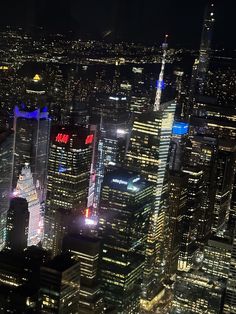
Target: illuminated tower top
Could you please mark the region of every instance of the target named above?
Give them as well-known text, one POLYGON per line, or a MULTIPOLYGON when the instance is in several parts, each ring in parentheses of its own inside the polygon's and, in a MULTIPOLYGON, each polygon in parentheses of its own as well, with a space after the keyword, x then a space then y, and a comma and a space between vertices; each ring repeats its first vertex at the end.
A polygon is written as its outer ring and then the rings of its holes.
POLYGON ((161 70, 159 76, 157 87, 156 97, 155 100, 154 107, 154 111, 158 111, 160 108, 161 99, 163 84, 163 80, 165 67, 166 59, 167 50, 168 46, 167 41, 168 35, 165 35, 165 40, 163 44, 162 45, 163 54, 162 59, 161 70))

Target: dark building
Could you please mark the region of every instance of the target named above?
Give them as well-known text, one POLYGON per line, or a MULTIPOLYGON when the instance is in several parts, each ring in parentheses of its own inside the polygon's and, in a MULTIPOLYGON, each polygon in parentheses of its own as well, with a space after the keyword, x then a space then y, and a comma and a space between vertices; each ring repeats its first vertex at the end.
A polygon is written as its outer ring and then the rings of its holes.
POLYGON ((148 235, 149 219, 152 211, 153 201, 153 185, 144 180, 136 173, 129 171, 120 168, 109 173, 105 176, 102 190, 100 207, 99 230, 103 242, 101 268, 101 278, 106 308, 110 308, 114 307, 118 313, 139 313, 139 305, 141 294, 141 286, 144 270, 148 271, 144 266, 149 254, 149 248, 146 244, 148 235))
POLYGON ((209 1, 206 7, 204 17, 202 32, 200 48, 199 53, 199 62, 197 66, 197 75, 196 80, 197 88, 197 92, 202 93, 205 81, 209 66, 210 57, 211 43, 213 31, 214 22, 215 22, 214 16, 215 10, 213 1, 209 1))
POLYGON ((165 237, 165 250, 166 270, 169 274, 170 278, 176 273, 178 268, 178 264, 182 259, 185 249, 183 243, 184 242, 183 235, 183 221, 186 213, 187 195, 187 186, 188 182, 187 177, 184 173, 175 171, 171 171, 169 177, 169 206, 167 214, 167 231, 165 237))
POLYGON ((114 95, 102 93, 96 93, 92 102, 91 109, 91 115, 93 119, 94 120, 98 122, 99 121, 101 116, 102 116, 105 122, 121 123, 125 121, 128 121, 129 115, 129 101, 126 95, 122 93, 114 94, 114 95))
POLYGON ((4 248, 6 237, 6 224, 7 212, 9 208, 10 200, 12 189, 13 162, 13 140, 14 136, 13 132, 9 131, 0 131, 0 174, 1 172, 0 181, 0 250, 4 248))
POLYGON ((63 251, 68 251, 72 254, 74 259, 80 263, 80 285, 79 308, 79 313, 84 314, 98 314, 103 313, 103 307, 104 307, 100 283, 99 280, 99 269, 101 249, 101 243, 99 239, 81 235, 77 234, 68 234, 63 241, 63 251))
POLYGON ((6 249, 14 251, 22 251, 27 248, 28 229, 29 223, 29 217, 28 204, 26 200, 26 199, 16 197, 16 198, 11 199, 10 207, 7 214, 7 226, 6 245, 6 249))
POLYGON ((236 246, 235 227, 231 236, 232 242, 232 246, 230 259, 228 276, 226 290, 224 306, 223 313, 231 314, 232 313, 236 313, 236 273, 235 269, 236 257, 236 246))
POLYGON ((40 313, 53 313, 57 314, 62 313, 68 314, 73 313, 79 313, 79 302, 80 280, 80 267, 79 262, 75 261, 70 254, 57 255, 53 260, 52 260, 42 266, 40 273, 40 288, 39 295, 40 313))

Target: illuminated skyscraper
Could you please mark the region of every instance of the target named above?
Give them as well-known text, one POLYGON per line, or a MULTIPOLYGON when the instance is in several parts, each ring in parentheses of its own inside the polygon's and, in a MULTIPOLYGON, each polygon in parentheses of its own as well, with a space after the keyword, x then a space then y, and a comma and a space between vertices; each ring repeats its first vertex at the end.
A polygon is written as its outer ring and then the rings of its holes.
POLYGON ((123 123, 117 124, 103 123, 101 118, 100 128, 97 137, 98 141, 96 149, 95 179, 95 186, 94 199, 93 204, 94 208, 98 208, 99 204, 101 190, 101 186, 106 168, 115 166, 119 166, 124 160, 128 139, 129 133, 129 129, 127 124, 123 123))
MULTIPOLYGON (((230 206, 233 190, 233 184, 235 171, 236 149, 235 143, 236 135, 235 117, 236 113, 235 108, 226 104, 223 106, 219 105, 214 98, 198 96, 194 104, 192 115, 190 121, 190 129, 191 141, 195 142, 195 148, 193 147, 192 151, 196 158, 197 154, 196 145, 200 138, 210 147, 214 141, 215 148, 211 151, 212 159, 214 159, 214 167, 211 166, 207 168, 213 173, 210 197, 212 198, 214 209, 214 223, 212 227, 213 231, 216 231, 225 226, 229 217, 230 206)), ((209 149, 202 151, 202 157, 198 160, 207 161, 209 157, 209 149)))
POLYGON ((48 151, 49 142, 50 124, 50 120, 48 116, 47 108, 40 109, 36 109, 33 111, 29 111, 23 104, 21 107, 15 106, 14 113, 14 162, 13 185, 15 187, 18 176, 25 163, 29 163, 33 174, 34 184, 36 184, 38 193, 40 198, 40 202, 45 200, 46 186, 48 151))
POLYGON ((55 219, 56 211, 61 210, 61 212, 69 216, 81 216, 87 206, 87 201, 89 184, 90 168, 92 160, 92 144, 94 135, 89 133, 88 129, 81 127, 56 127, 52 129, 49 159, 48 166, 48 183, 45 224, 45 230, 44 247, 49 250, 52 250, 55 255, 61 247, 57 247, 56 232, 57 234, 56 223, 57 219, 55 219))
POLYGON ((154 197, 155 197, 154 211, 151 218, 150 227, 148 234, 148 243, 149 249, 145 267, 146 273, 146 283, 144 286, 144 297, 150 300, 154 297, 161 284, 160 278, 164 276, 163 265, 163 251, 166 208, 167 194, 167 182, 165 179, 168 160, 170 141, 176 105, 171 101, 166 103, 161 104, 159 111, 145 113, 135 116, 132 129, 129 146, 126 156, 126 163, 129 168, 138 171, 150 182, 154 183, 155 187, 154 197))
POLYGON ((29 219, 28 242, 28 246, 36 245, 42 240, 43 236, 43 216, 41 207, 37 193, 32 174, 29 164, 25 164, 25 167, 23 167, 17 183, 16 190, 15 188, 14 194, 18 197, 25 198, 28 203, 28 208, 30 215, 29 219))
POLYGON ((141 287, 143 272, 148 271, 144 267, 144 262, 148 253, 148 248, 146 245, 148 234, 149 218, 152 211, 153 201, 153 185, 142 178, 136 173, 119 168, 106 174, 103 184, 100 207, 99 231, 103 241, 101 267, 101 278, 105 301, 106 308, 114 308, 115 313, 139 313, 139 305, 141 293, 141 287))

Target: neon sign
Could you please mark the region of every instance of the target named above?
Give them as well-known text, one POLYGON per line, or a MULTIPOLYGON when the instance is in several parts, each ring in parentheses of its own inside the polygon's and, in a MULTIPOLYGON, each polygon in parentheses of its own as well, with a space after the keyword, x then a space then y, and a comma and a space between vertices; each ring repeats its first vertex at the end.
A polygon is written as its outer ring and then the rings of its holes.
POLYGON ((69 140, 70 136, 68 134, 58 133, 55 140, 57 141, 55 142, 67 144, 69 140))
POLYGON ((94 136, 95 135, 91 134, 87 136, 85 142, 86 146, 88 144, 91 144, 93 141, 94 136))

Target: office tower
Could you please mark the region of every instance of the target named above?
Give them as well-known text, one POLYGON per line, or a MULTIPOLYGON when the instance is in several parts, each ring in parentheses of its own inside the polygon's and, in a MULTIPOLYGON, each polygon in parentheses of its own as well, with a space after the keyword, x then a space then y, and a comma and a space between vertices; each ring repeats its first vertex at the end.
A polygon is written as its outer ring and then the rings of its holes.
POLYGON ((150 224, 150 229, 148 234, 150 249, 148 254, 150 258, 145 267, 149 269, 149 279, 146 279, 145 296, 150 302, 160 288, 162 279, 165 275, 163 269, 163 251, 165 227, 164 225, 166 213, 167 191, 166 171, 168 164, 169 148, 172 131, 172 127, 175 111, 175 102, 162 103, 159 111, 149 112, 134 117, 134 120, 129 145, 126 156, 126 163, 128 167, 141 173, 149 182, 153 182, 155 186, 155 205, 150 224))
POLYGON ((28 231, 29 221, 29 217, 28 204, 26 199, 18 197, 11 199, 10 207, 7 214, 7 225, 6 244, 5 248, 12 251, 24 251, 27 247, 28 231))
POLYGON ((172 134, 170 144, 170 151, 169 168, 172 170, 176 171, 180 171, 183 163, 184 151, 185 148, 188 135, 189 124, 185 122, 175 121, 173 125, 172 132, 172 134))
POLYGON ((43 265, 41 269, 40 280, 40 289, 39 293, 40 313, 53 313, 57 314, 62 313, 79 313, 79 302, 80 280, 80 267, 79 263, 73 259, 71 255, 67 254, 57 256, 52 260, 43 265))
POLYGON ((14 134, 10 131, 0 131, 0 174, 1 172, 0 181, 0 250, 2 250, 5 244, 6 236, 6 224, 7 212, 9 208, 11 192, 12 190, 12 181, 13 169, 12 171, 13 163, 13 140, 14 134))
POLYGON ((225 298, 224 307, 224 313, 228 314, 230 313, 231 314, 236 313, 236 303, 235 299, 236 283, 235 265, 236 257, 236 240, 234 236, 233 243, 231 254, 230 265, 229 269, 227 285, 225 298))
POLYGON ((125 121, 128 121, 129 117, 129 101, 125 93, 110 94, 100 93, 96 93, 92 104, 91 111, 91 116, 92 120, 94 120, 98 122, 100 119, 101 115, 103 116, 104 122, 117 123, 121 123, 125 121))
MULTIPOLYGON (((199 191, 201 193, 200 200, 201 204, 198 218, 196 219, 200 219, 194 222, 198 224, 198 240, 202 241, 207 238, 211 231, 212 226, 213 222, 213 215, 216 198, 216 179, 217 175, 216 171, 217 167, 217 148, 218 150, 217 140, 213 138, 201 136, 195 136, 190 138, 186 146, 186 151, 184 165, 184 171, 190 175, 193 179, 192 175, 192 171, 202 171, 202 177, 201 182, 202 190, 198 191, 196 195, 199 195, 199 191)), ((189 186, 190 190, 192 188, 189 186)), ((192 194, 192 199, 194 198, 192 194)))
POLYGON ((184 253, 183 243, 184 241, 183 236, 184 222, 184 218, 186 214, 187 194, 187 185, 188 183, 186 175, 180 171, 171 171, 169 175, 169 205, 168 203, 169 208, 167 214, 167 225, 165 237, 165 250, 166 270, 171 278, 177 271, 178 267, 178 263, 181 263, 183 257, 182 256, 184 253))
POLYGON ((152 94, 149 87, 150 83, 145 76, 144 71, 144 69, 142 68, 133 67, 132 70, 131 92, 129 93, 131 94, 130 99, 130 111, 134 113, 135 114, 140 114, 147 111, 151 108, 152 104, 152 94))
POLYGON ((51 134, 51 140, 48 167, 48 183, 47 198, 45 220, 45 228, 44 247, 56 254, 58 249, 56 244, 57 240, 55 234, 57 232, 56 228, 56 224, 57 219, 55 219, 56 213, 59 209, 64 215, 77 217, 83 215, 84 211, 87 206, 87 200, 89 185, 90 170, 92 159, 92 146, 94 135, 89 133, 88 129, 81 127, 53 127, 51 134))
POLYGON ((104 307, 101 289, 99 282, 99 268, 101 248, 101 242, 99 239, 81 235, 77 234, 68 234, 63 241, 63 250, 64 252, 68 251, 72 253, 74 259, 80 263, 80 285, 79 308, 79 312, 82 314, 98 314, 103 313, 103 307, 104 307))
POLYGON ((35 245, 39 244, 39 243, 43 238, 43 216, 42 209, 40 203, 35 185, 33 180, 33 176, 29 164, 26 163, 24 167, 22 168, 21 173, 17 182, 16 188, 13 193, 15 195, 26 199, 28 203, 28 208, 30 216, 29 216, 28 239, 28 246, 35 245))
POLYGON ((220 280, 226 284, 228 277, 230 264, 233 241, 232 232, 227 231, 222 235, 212 235, 205 245, 203 253, 204 257, 202 263, 202 267, 201 267, 205 274, 213 276, 217 279, 220 280))
POLYGON ((197 90, 195 90, 199 93, 203 92, 205 78, 208 71, 211 45, 213 28, 215 20, 214 17, 214 10, 215 10, 213 1, 208 1, 205 11, 202 31, 200 48, 199 55, 199 62, 197 66, 197 78, 196 76, 197 82, 197 90))
POLYGON ((214 170, 215 168, 215 177, 213 180, 213 190, 215 190, 214 215, 214 224, 212 228, 214 232, 225 226, 229 216, 231 198, 232 196, 234 175, 235 171, 235 145, 236 131, 234 119, 236 113, 234 108, 227 104, 220 106, 214 98, 198 96, 194 104, 192 115, 190 121, 190 135, 195 139, 197 134, 206 140, 204 141, 215 141, 215 151, 214 155, 215 163, 214 170))
POLYGON ((174 298, 171 313, 182 313, 186 314, 193 313, 207 313, 211 314, 222 313, 222 305, 224 288, 224 284, 219 281, 213 277, 207 276, 201 271, 191 272, 183 273, 179 276, 177 276, 176 281, 174 287, 174 298))
POLYGON ((230 210, 230 221, 235 221, 236 215, 236 175, 234 175, 234 180, 233 187, 232 196, 230 210))
POLYGON ((15 187, 18 176, 25 163, 29 163, 31 166, 34 182, 37 187, 37 193, 39 194, 40 202, 45 201, 47 168, 48 152, 50 125, 50 120, 48 116, 47 108, 45 107, 41 109, 38 108, 32 111, 28 110, 23 104, 21 107, 15 106, 14 113, 14 164, 13 187, 15 187))
POLYGON ((195 101, 193 105, 193 109, 191 114, 190 125, 190 134, 193 135, 199 134, 211 137, 216 137, 222 139, 235 139, 236 135, 235 117, 236 111, 234 107, 227 103, 223 106, 218 103, 215 98, 206 96, 198 96, 195 101))
POLYGON ((5 250, 0 253, 0 280, 1 284, 0 291, 0 309, 8 313, 39 313, 37 305, 38 305, 38 301, 40 284, 40 269, 41 265, 50 259, 47 252, 38 247, 32 246, 21 252, 5 250))
POLYGON ((120 168, 106 174, 103 184, 100 205, 99 232, 103 240, 101 267, 101 277, 106 309, 113 309, 118 313, 139 313, 139 305, 141 293, 141 286, 143 273, 149 273, 148 265, 149 258, 148 256, 150 248, 147 239, 150 215, 152 210, 153 200, 153 185, 142 178, 136 173, 120 168), (147 260, 146 267, 144 261, 147 260))
POLYGON ((69 125, 87 126, 88 125, 89 115, 89 110, 87 102, 77 101, 76 98, 74 101, 73 99, 70 109, 69 125))
POLYGON ((108 167, 118 166, 122 164, 124 160, 129 136, 129 126, 125 123, 115 124, 104 123, 102 118, 100 124, 97 134, 97 143, 95 155, 95 185, 93 205, 94 208, 98 208, 99 204, 101 190, 101 186, 103 179, 105 171, 108 167))
POLYGON ((236 146, 234 140, 219 140, 218 145, 218 151, 216 163, 217 164, 216 173, 216 193, 214 209, 214 220, 212 230, 217 232, 219 230, 226 227, 229 220, 231 204, 231 201, 233 193, 233 186, 235 169, 236 153, 236 146))

